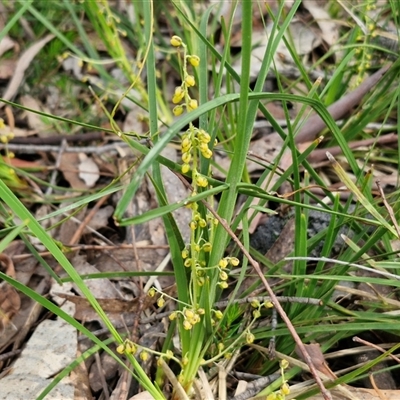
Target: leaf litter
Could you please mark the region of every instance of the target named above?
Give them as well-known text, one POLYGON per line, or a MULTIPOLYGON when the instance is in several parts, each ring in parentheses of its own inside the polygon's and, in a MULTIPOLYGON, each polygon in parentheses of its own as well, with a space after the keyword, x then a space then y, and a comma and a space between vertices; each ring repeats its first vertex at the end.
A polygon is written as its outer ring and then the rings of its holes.
MULTIPOLYGON (((77 271, 82 275, 116 272, 149 272, 165 265, 170 272, 167 243, 162 219, 158 218, 124 231, 114 224, 111 217, 120 196, 115 193, 92 216, 90 213, 91 204, 76 211, 71 210, 47 220, 49 233, 64 246, 71 246, 70 258, 77 271), (74 235, 80 229, 79 235, 74 235)), ((17 120, 1 128, 1 136, 11 134, 24 138, 34 135, 44 140, 35 149, 35 158, 40 171, 21 175, 27 193, 24 197, 38 219, 47 215, 58 206, 36 205, 28 198, 34 193, 44 197, 44 187, 33 178, 48 180, 56 165, 58 186, 52 191, 61 208, 73 202, 78 193, 86 193, 103 188, 113 179, 124 173, 128 182, 136 168, 128 169, 141 161, 129 151, 120 156, 124 144, 108 133, 95 141, 82 139, 59 148, 60 154, 48 150, 46 139, 57 130, 56 135, 68 139, 68 132, 56 126, 50 126, 37 114, 27 113, 27 121, 23 124, 23 115, 15 109, 17 120), (91 146, 100 148, 111 144, 116 146, 101 154, 79 151, 91 146), (76 146, 76 153, 66 150, 76 146)), ((0 289, 1 350, 6 354, 24 348, 19 354, 0 360, 1 369, 6 370, 10 365, 9 360, 14 359, 12 372, 1 378, 0 399, 17 394, 20 379, 36 382, 29 394, 24 390, 25 395, 34 398, 50 382, 53 375, 59 372, 85 350, 83 338, 79 343, 76 330, 59 318, 53 320, 31 300, 2 282, 0 289), (37 358, 54 360, 50 366, 44 365, 40 368, 30 363, 37 358)), ((65 283, 60 287, 31 255, 22 240, 14 240, 4 252, 0 261, 7 275, 31 287, 38 293, 61 305, 73 316, 106 338, 101 321, 75 286, 65 283)), ((144 340, 152 329, 159 336, 165 333, 165 327, 157 322, 149 326, 139 321, 154 317, 156 322, 159 311, 152 301, 143 300, 143 288, 146 278, 128 278, 111 274, 111 278, 84 280, 118 329, 137 327, 138 340, 144 340)), ((308 68, 322 50, 326 53, 336 47, 340 28, 324 7, 325 1, 304 1, 297 17, 291 24, 286 40, 292 40, 297 53, 308 68)), ((8 35, 1 40, 0 54, 14 50, 14 62, 3 68, 4 74, 1 79, 8 81, 1 96, 5 101, 14 99, 34 110, 42 111, 47 100, 26 92, 23 84, 29 67, 46 45, 55 38, 48 34, 18 54, 18 46, 8 35)), ((105 352, 98 359, 89 361, 73 376, 62 381, 49 398, 74 398, 73 389, 79 388, 85 394, 106 390, 98 381, 115 382, 117 374, 123 376, 116 363, 105 352), (99 376, 99 368, 104 370, 99 376)), ((265 166, 273 163, 283 144, 283 140, 271 127, 264 124, 255 135, 250 147, 251 154, 261 158, 263 162, 248 161, 248 170, 253 178, 259 176, 265 166)), ((328 109, 334 121, 344 120, 386 73, 387 67, 366 78, 363 84, 334 102, 328 109)), ((266 11, 255 6, 252 66, 252 77, 256 79, 271 31, 272 23, 262 24, 261 19, 266 17, 266 11)), ((149 178, 145 179, 131 204, 127 216, 141 215, 157 206, 156 193, 149 178)), ((116 117, 125 130, 144 136, 148 128, 141 109, 129 102, 123 104, 131 110, 116 117)), ((285 44, 281 42, 274 56, 276 71, 288 79, 297 79, 300 75, 285 44)), ((397 398, 399 390, 363 389, 347 386, 348 393, 333 391, 333 398, 397 398)), ((295 139, 301 150, 322 131, 327 128, 315 114, 305 121, 295 139)), ((70 57, 61 62, 63 69, 78 81, 88 78, 93 85, 102 87, 104 83, 96 73, 88 73, 77 59, 70 57)), ((285 230, 287 237, 279 236, 271 248, 264 253, 275 263, 282 261, 291 250, 287 242, 293 243, 293 230, 289 223, 285 230)), ((162 171, 171 203, 188 197, 188 190, 173 172, 163 166, 162 171)), ((217 154, 216 161, 220 168, 214 170, 214 177, 222 179, 229 166, 229 158, 222 149, 217 154)), ((189 235, 188 224, 189 215, 184 208, 173 213, 184 238, 189 235)), ((152 282, 157 287, 174 294, 173 279, 167 274, 152 282)), ((241 48, 240 13, 239 9, 232 42, 232 47, 241 48)), ((280 103, 267 103, 268 110, 280 121, 286 116, 280 103)), ((30 241, 58 274, 62 275, 60 268, 36 242, 30 241)), ((397 182, 396 170, 379 178, 386 187, 397 182)), ((169 159, 177 160, 177 149, 170 145, 163 154, 169 159)), ((324 355, 320 352, 309 354, 319 365, 326 366, 324 355)), ((290 155, 282 158, 279 168, 284 171, 291 166, 290 155)), ((390 296, 381 289, 368 288, 368 293, 378 296, 390 296)), ((322 66, 311 72, 312 79, 324 76, 325 72, 322 66)), ((266 83, 276 90, 275 70, 266 83)), ((17 156, 27 158, 28 152, 19 144, 17 156)), ((101 42, 97 42, 106 63, 110 60, 101 42)), ((221 14, 229 15, 230 9, 227 1, 221 8, 221 14)), ((73 90, 81 96, 84 91, 77 82, 73 90)), ((114 75, 119 76, 120 68, 111 62, 114 75)), ((125 40, 130 55, 135 54, 132 44, 125 40)), ((271 173, 270 188, 277 178, 276 174, 271 173)), ((148 346, 158 346, 157 340, 150 339, 148 346)), ((304 89, 299 86, 292 88, 292 94, 304 89)), ((276 9, 276 1, 267 1, 269 6, 276 9)), ((294 119, 298 110, 294 108, 289 116, 294 119)), ((131 398, 146 398, 144 392, 131 398)), ((52 112, 63 114, 63 106, 52 112)), ((116 91, 116 99, 124 92, 120 89, 116 91)), ((12 162, 4 157, 2 166, 12 162)), ((240 63, 232 65, 240 73, 240 63)), ((287 121, 282 121, 282 129, 286 128, 287 121)), ((244 290, 254 282, 246 282, 244 290)), ((390 132, 380 137, 396 135, 390 132)), ((359 146, 371 146, 364 141, 359 146)), ((109 129, 105 121, 102 128, 109 129)), ((323 397, 314 395, 315 400, 323 397)))

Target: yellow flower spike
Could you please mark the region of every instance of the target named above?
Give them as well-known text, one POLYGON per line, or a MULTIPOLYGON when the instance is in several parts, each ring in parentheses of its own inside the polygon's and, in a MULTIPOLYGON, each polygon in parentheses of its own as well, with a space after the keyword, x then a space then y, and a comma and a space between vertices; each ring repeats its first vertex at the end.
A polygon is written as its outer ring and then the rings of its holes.
POLYGON ((145 351, 142 351, 140 354, 140 359, 143 361, 147 361, 149 358, 149 353, 145 351))
POLYGON ((158 308, 159 307, 163 307, 165 304, 165 299, 162 297, 160 297, 157 301, 158 308))
POLYGON ((218 266, 219 264, 219 267, 223 268, 223 269, 227 267, 228 265, 228 260, 227 262, 226 258, 224 258, 220 260, 218 266))
POLYGON ((179 47, 181 46, 183 42, 181 38, 179 36, 176 35, 172 36, 172 37, 170 41, 171 45, 175 47, 179 47))
POLYGON ((184 109, 182 105, 178 105, 174 107, 172 111, 174 115, 178 117, 179 116, 183 113, 184 109))
POLYGON ((124 353, 125 349, 125 348, 124 344, 120 344, 116 349, 117 353, 122 354, 124 353))
POLYGON ((187 108, 189 112, 194 110, 198 108, 198 103, 196 99, 190 99, 189 103, 187 104, 187 108))
POLYGON ((188 164, 183 164, 181 170, 183 174, 184 174, 188 173, 190 169, 190 165, 188 164))
POLYGON ((191 160, 191 154, 189 152, 185 152, 184 154, 183 152, 181 159, 182 157, 182 161, 186 164, 189 164, 191 160))
POLYGON ((196 55, 189 55, 187 58, 189 63, 193 66, 195 67, 199 66, 200 62, 200 57, 199 57, 196 55))
POLYGON ((189 330, 192 329, 192 325, 188 320, 184 320, 183 323, 183 327, 185 330, 189 330))
POLYGON ((174 320, 177 318, 177 314, 176 312, 172 312, 169 316, 169 318, 168 316, 169 320, 173 321, 174 320))
POLYGON ((196 84, 194 76, 190 75, 187 75, 184 81, 185 81, 185 83, 188 87, 192 87, 196 84))

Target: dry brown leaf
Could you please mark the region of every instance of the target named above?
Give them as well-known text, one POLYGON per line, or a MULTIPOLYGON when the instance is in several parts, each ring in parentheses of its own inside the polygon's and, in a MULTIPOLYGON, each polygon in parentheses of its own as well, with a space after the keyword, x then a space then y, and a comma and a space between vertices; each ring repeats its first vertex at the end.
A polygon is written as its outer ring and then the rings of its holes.
POLYGON ((6 80, 10 79, 13 75, 16 67, 16 60, 8 59, 4 59, 0 60, 0 79, 2 80, 6 80))
POLYGON ((77 167, 79 163, 79 157, 77 153, 63 153, 61 157, 59 169, 63 172, 64 177, 70 185, 72 189, 87 189, 87 187, 83 181, 79 178, 78 173, 79 172, 77 167))
MULTIPOLYGON (((357 388, 351 387, 347 387, 356 398, 360 400, 383 400, 376 391, 372 389, 357 388)), ((400 390, 380 390, 380 394, 382 395, 385 400, 400 400, 400 390)), ((334 400, 346 400, 343 395, 343 393, 337 390, 333 389, 330 391, 334 400)), ((307 398, 310 400, 324 400, 324 397, 320 394, 307 398)))
POLYGON ((15 47, 16 47, 16 42, 11 39, 7 34, 1 41, 0 44, 0 56, 1 56, 6 52, 15 47))
MULTIPOLYGON (((332 379, 336 379, 336 376, 331 370, 326 363, 324 356, 318 343, 312 344, 304 344, 305 348, 307 352, 311 358, 316 369, 328 377, 332 379)), ((303 359, 301 351, 296 347, 295 351, 297 355, 302 359, 303 359)))
POLYGON ((337 24, 332 19, 327 12, 321 7, 317 4, 319 3, 314 0, 303 0, 302 4, 311 14, 318 25, 321 31, 321 37, 330 47, 336 44, 339 38, 339 32, 337 24))
MULTIPOLYGON (((17 92, 20 85, 24 77, 25 70, 31 65, 31 63, 34 58, 47 43, 55 37, 54 35, 50 34, 45 37, 39 41, 35 43, 22 53, 19 59, 16 67, 15 72, 5 92, 1 97, 6 100, 11 100, 17 92)), ((6 104, 1 102, 0 102, 0 109, 6 104)))
POLYGON ((78 166, 79 174, 80 179, 85 182, 87 188, 92 188, 100 177, 99 168, 95 162, 89 157, 84 153, 79 153, 79 158, 80 162, 78 166))

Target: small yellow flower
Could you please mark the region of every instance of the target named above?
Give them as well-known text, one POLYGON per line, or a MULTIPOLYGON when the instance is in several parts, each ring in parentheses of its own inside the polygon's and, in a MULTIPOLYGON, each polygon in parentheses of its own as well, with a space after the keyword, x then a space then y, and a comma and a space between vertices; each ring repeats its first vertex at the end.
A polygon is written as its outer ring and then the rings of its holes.
POLYGON ((190 111, 194 110, 198 108, 198 103, 196 99, 190 99, 189 104, 188 102, 187 107, 188 111, 190 111))
POLYGON ((159 307, 163 307, 165 304, 165 299, 162 297, 160 297, 157 301, 158 308, 159 307))
POLYGON ((186 260, 185 258, 184 265, 186 267, 190 267, 192 262, 193 261, 189 258, 187 258, 186 260))
POLYGON ((189 55, 187 58, 189 62, 192 66, 197 67, 200 63, 200 58, 196 55, 189 55))
POLYGON ((0 141, 3 143, 7 143, 8 142, 8 138, 7 135, 1 135, 0 137, 0 141))
POLYGON ((154 297, 156 293, 156 290, 153 288, 151 288, 148 292, 149 297, 154 297))
POLYGON ((212 156, 212 152, 208 147, 206 150, 202 152, 203 157, 207 159, 210 159, 212 156))
POLYGON ((142 351, 140 354, 140 359, 143 361, 147 361, 149 358, 149 353, 145 351, 142 351))
POLYGON ((254 308, 256 308, 260 307, 260 302, 258 300, 254 300, 251 302, 251 306, 254 308))
POLYGON ((229 261, 232 266, 238 266, 240 262, 239 263, 239 259, 235 257, 231 257, 229 261))
POLYGON ((252 312, 254 318, 256 319, 260 317, 261 315, 260 311, 257 309, 253 310, 253 314, 252 312))
POLYGON ((201 175, 197 175, 196 178, 196 184, 201 187, 207 187, 208 183, 208 182, 207 178, 201 175))
POLYGON ((172 37, 170 41, 171 45, 175 47, 179 47, 181 46, 183 42, 181 38, 179 36, 176 35, 172 36, 172 37))
POLYGON ((206 253, 211 251, 212 250, 212 246, 210 242, 207 242, 203 244, 202 248, 205 253, 206 251, 206 253))
POLYGON ((191 230, 196 230, 197 226, 197 222, 195 221, 191 221, 189 225, 191 230))
POLYGON ((280 389, 282 393, 282 394, 287 395, 291 394, 290 393, 290 389, 289 385, 285 382, 281 387, 280 389))
POLYGON ((221 289, 225 289, 228 288, 228 283, 226 281, 222 281, 218 283, 218 284, 221 289))
POLYGON ((167 350, 166 353, 166 357, 170 359, 171 358, 174 356, 173 352, 171 350, 167 350))
POLYGON ((220 310, 216 310, 218 311, 215 311, 215 317, 220 320, 221 319, 223 318, 223 314, 220 310))
POLYGON ((192 328, 192 324, 187 320, 184 320, 183 323, 183 328, 186 330, 190 330, 192 328))
POLYGON ((177 314, 176 312, 172 312, 169 316, 169 318, 168 316, 169 320, 173 321, 174 320, 177 318, 177 314))
POLYGON ((221 342, 219 342, 217 346, 219 351, 220 352, 222 352, 223 351, 225 347, 223 343, 221 342))
POLYGON ((197 136, 199 141, 206 144, 210 142, 211 138, 211 136, 207 132, 202 129, 202 130, 199 131, 198 136, 197 136))
POLYGON ((182 138, 181 146, 182 152, 187 152, 191 147, 191 142, 189 138, 189 137, 186 136, 182 138))
POLYGON ((199 222, 199 226, 203 228, 207 226, 207 224, 206 220, 202 219, 200 219, 199 222))
POLYGON ((172 111, 175 116, 179 116, 183 113, 184 109, 182 105, 178 105, 174 107, 172 111))
POLYGON ((224 271, 220 271, 219 276, 221 280, 226 281, 228 278, 228 274, 224 271))
POLYGON ((255 339, 254 333, 253 335, 251 332, 248 332, 246 335, 246 343, 249 344, 253 343, 255 339))
POLYGON ((193 310, 189 309, 185 309, 184 314, 188 319, 192 319, 193 318, 195 314, 193 310))
POLYGON ((194 76, 190 75, 187 75, 185 79, 185 82, 188 87, 196 86, 194 85, 196 84, 194 76))
POLYGON ((174 95, 172 99, 172 102, 175 104, 179 103, 184 97, 185 94, 182 88, 182 87, 178 86, 180 87, 176 87, 175 90, 174 95))
POLYGON ((183 164, 181 170, 183 174, 187 174, 185 173, 189 172, 190 168, 190 165, 188 164, 183 164))
POLYGON ((120 344, 116 349, 116 350, 119 354, 123 354, 125 350, 125 348, 124 344, 120 344))
POLYGON ((4 129, 5 128, 5 124, 3 119, 1 117, 0 120, 0 129, 4 129))
POLYGON ((185 259, 189 257, 189 250, 187 249, 183 249, 181 253, 182 258, 185 259))
POLYGON ((187 356, 185 356, 181 359, 183 360, 181 361, 183 366, 186 366, 188 364, 189 360, 187 356))
POLYGON ((197 312, 199 316, 200 315, 204 315, 205 314, 205 310, 202 308, 198 308, 197 312))
POLYGON ((272 302, 270 301, 266 301, 264 304, 265 308, 273 308, 274 306, 272 302))
POLYGON ((226 268, 228 264, 228 260, 227 262, 226 258, 224 258, 219 261, 219 266, 224 269, 225 268, 226 268))
POLYGON ((190 164, 189 163, 191 160, 191 154, 189 152, 185 152, 184 154, 183 152, 181 159, 182 157, 182 161, 186 164, 190 164))
POLYGON ((289 366, 289 362, 287 360, 283 359, 280 362, 280 367, 283 369, 287 369, 289 366))

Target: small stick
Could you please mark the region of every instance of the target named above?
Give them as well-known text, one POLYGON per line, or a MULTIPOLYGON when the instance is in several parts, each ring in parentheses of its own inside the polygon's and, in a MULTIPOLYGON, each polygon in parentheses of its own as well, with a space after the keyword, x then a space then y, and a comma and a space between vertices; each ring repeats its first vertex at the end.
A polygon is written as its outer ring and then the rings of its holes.
MULTIPOLYGON (((362 344, 375 349, 382 353, 385 353, 385 350, 381 347, 372 343, 355 336, 352 340, 355 342, 362 344)), ((400 359, 394 355, 393 354, 389 354, 388 356, 398 363, 400 364, 400 359)))
POLYGON ((396 230, 399 239, 400 237, 400 229, 395 216, 392 208, 388 202, 387 201, 383 190, 381 186, 380 185, 380 181, 378 180, 377 179, 376 183, 384 204, 388 212, 392 222, 396 230))

